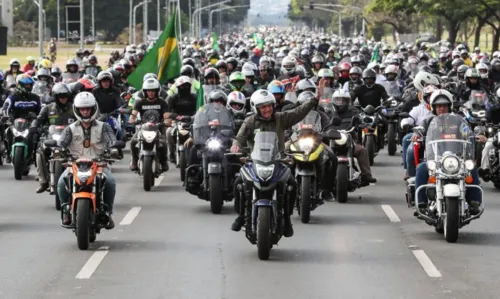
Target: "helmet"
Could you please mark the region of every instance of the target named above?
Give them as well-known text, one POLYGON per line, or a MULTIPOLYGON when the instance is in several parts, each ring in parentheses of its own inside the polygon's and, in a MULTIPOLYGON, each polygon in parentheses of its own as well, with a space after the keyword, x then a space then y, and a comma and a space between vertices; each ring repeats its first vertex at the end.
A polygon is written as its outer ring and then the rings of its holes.
POLYGON ((310 101, 310 100, 315 98, 315 94, 311 91, 308 90, 301 92, 299 96, 297 98, 297 103, 302 104, 304 104, 310 101))
POLYGON ((35 58, 33 56, 29 56, 25 59, 29 62, 35 62, 35 58))
POLYGON ((62 72, 62 71, 58 66, 54 66, 51 70, 51 75, 57 77, 61 76, 62 72))
POLYGON ((341 89, 337 89, 332 96, 332 103, 336 111, 340 111, 341 112, 345 110, 348 106, 351 100, 350 94, 347 90, 341 89))
POLYGON ((27 74, 20 74, 16 77, 16 81, 20 90, 27 93, 31 92, 34 83, 35 83, 31 76, 27 74), (30 85, 29 87, 25 85, 30 85))
POLYGON ((37 73, 36 75, 38 80, 42 80, 42 77, 46 77, 48 79, 50 78, 51 74, 49 69, 44 68, 40 68, 37 73))
POLYGON ((361 76, 363 72, 363 71, 360 67, 356 66, 354 67, 352 67, 349 72, 349 76, 353 75, 351 74, 355 74, 359 75, 360 78, 361 76))
POLYGON ((473 68, 470 68, 466 71, 465 76, 466 80, 468 78, 479 78, 477 79, 481 78, 481 77, 477 69, 473 68))
MULTIPOLYGON (((246 69, 245 67, 243 68, 241 73, 246 77, 254 77, 255 75, 255 74, 253 70, 253 69, 247 67, 246 69)), ((231 75, 232 77, 232 74, 231 75)))
POLYGON ((264 105, 271 104, 273 107, 273 111, 274 113, 276 102, 275 97, 269 91, 265 90, 258 90, 252 94, 250 101, 250 105, 253 112, 259 117, 260 117, 260 113, 258 108, 264 105))
POLYGON ((211 92, 208 97, 208 101, 211 103, 215 101, 223 101, 223 104, 225 107, 228 101, 228 100, 227 96, 224 91, 220 90, 221 89, 216 89, 211 92))
POLYGON ((50 60, 46 59, 42 59, 39 64, 39 67, 50 69, 52 68, 52 62, 50 60))
POLYGON ((435 91, 431 94, 430 101, 431 108, 433 113, 436 114, 435 110, 435 106, 439 104, 448 104, 450 113, 453 107, 453 97, 451 93, 444 89, 439 89, 435 91))
POLYGON ((152 73, 149 73, 145 74, 143 78, 143 82, 147 80, 152 78, 158 80, 158 78, 156 74, 152 73))
POLYGON ((291 75, 295 72, 296 68, 297 62, 295 58, 291 56, 287 56, 283 59, 282 64, 283 74, 291 75))
POLYGON ((426 86, 425 86, 421 94, 421 98, 419 94, 419 99, 422 104, 429 110, 431 110, 430 99, 430 97, 434 91, 438 90, 439 88, 433 85, 428 85, 426 86))
MULTIPOLYGON (((245 81, 245 75, 241 72, 234 72, 230 75, 229 82, 240 81, 245 81)), ((253 76, 253 72, 252 70, 252 74, 253 76)))
POLYGON ((212 77, 219 79, 220 77, 218 70, 214 68, 210 67, 211 68, 207 68, 204 73, 204 78, 206 79, 212 77))
POLYGON ((10 67, 15 66, 20 67, 21 65, 18 59, 16 58, 14 58, 10 60, 9 65, 10 67))
POLYGON ((488 67, 486 64, 482 63, 478 63, 476 66, 476 68, 479 72, 482 79, 487 79, 489 74, 488 73, 489 68, 488 67))
POLYGON ((107 79, 113 82, 113 76, 110 72, 106 71, 101 71, 97 76, 97 81, 100 82, 105 79, 107 79))
POLYGON ((228 95, 227 100, 227 108, 229 109, 235 113, 244 113, 245 109, 246 101, 246 99, 242 92, 234 91, 228 95), (236 108, 235 108, 231 105, 238 105, 240 109, 236 108))
POLYGON ((323 56, 319 55, 315 55, 311 60, 311 63, 314 64, 318 63, 322 64, 324 63, 324 59, 323 56))
POLYGON ((222 60, 220 60, 215 64, 215 68, 217 69, 224 68, 222 69, 227 69, 227 65, 226 61, 222 60))
POLYGON ((188 65, 183 65, 181 69, 181 76, 187 76, 191 78, 194 77, 194 70, 192 66, 188 65))
POLYGON ((419 91, 423 91, 424 87, 427 85, 432 85, 439 86, 440 84, 439 80, 432 74, 428 72, 423 71, 419 71, 415 77, 414 81, 414 85, 419 91))
POLYGON ((142 89, 144 93, 149 90, 155 90, 157 95, 158 95, 161 89, 161 86, 158 80, 154 78, 150 78, 144 81, 143 82, 142 89))
POLYGON ((178 88, 183 85, 185 84, 189 84, 187 85, 191 86, 191 78, 186 76, 180 76, 180 77, 176 79, 175 84, 176 87, 178 88))
POLYGON ((273 81, 269 83, 267 89, 270 93, 274 94, 278 93, 283 94, 285 93, 285 89, 283 84, 280 82, 282 81, 274 80, 273 81))
POLYGON ((69 99, 67 100, 71 99, 71 97, 72 93, 70 88, 67 84, 59 82, 59 83, 54 84, 54 85, 51 92, 52 92, 52 95, 58 103, 59 97, 65 97, 69 99))
POLYGON ((183 65, 189 65, 193 67, 193 68, 195 67, 195 63, 194 59, 193 59, 189 57, 185 58, 184 58, 182 62, 183 65))
POLYGON ((310 79, 303 79, 299 81, 298 81, 296 85, 296 95, 298 96, 304 91, 311 89, 314 91, 316 91, 316 86, 314 82, 310 79))
POLYGON ((334 76, 333 71, 327 68, 321 68, 318 73, 318 77, 323 78, 334 78, 334 76))
POLYGON ((373 88, 371 87, 375 86, 376 74, 372 69, 365 69, 362 74, 362 78, 365 84, 368 88, 373 88), (373 80, 373 82, 369 83, 366 81, 369 79, 373 80))
POLYGON ((83 91, 79 93, 75 96, 73 108, 73 112, 74 112, 76 118, 81 122, 89 123, 93 121, 96 117, 98 113, 98 108, 95 97, 92 93, 83 91), (80 112, 79 108, 92 108, 91 116, 87 118, 83 118, 83 117, 80 112))
POLYGON ((500 88, 497 88, 496 92, 496 96, 497 100, 500 100, 500 88))
POLYGON ((88 58, 89 63, 95 62, 93 63, 96 64, 98 63, 97 58, 95 55, 90 55, 88 58))

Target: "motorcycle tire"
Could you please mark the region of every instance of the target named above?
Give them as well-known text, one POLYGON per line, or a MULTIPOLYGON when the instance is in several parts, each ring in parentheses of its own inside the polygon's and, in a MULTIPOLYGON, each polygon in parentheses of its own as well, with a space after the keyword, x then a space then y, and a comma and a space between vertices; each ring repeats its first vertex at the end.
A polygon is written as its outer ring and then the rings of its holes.
POLYGON ((271 207, 258 207, 257 224, 257 240, 258 256, 260 260, 268 260, 270 255, 270 251, 272 246, 271 241, 271 207))
POLYGON ((336 181, 336 200, 340 203, 346 203, 348 200, 348 196, 349 174, 349 169, 347 164, 340 164, 337 166, 336 181))
POLYGON ((22 147, 16 147, 14 153, 13 161, 14 171, 14 176, 16 180, 22 180, 22 176, 24 171, 24 148, 22 147))
POLYGON ((310 219, 311 207, 311 199, 312 181, 312 177, 308 176, 303 176, 301 177, 300 202, 300 214, 301 222, 304 223, 309 223, 310 219))
POLYGON ((143 159, 143 167, 142 171, 143 181, 143 187, 145 191, 150 191, 153 185, 154 176, 153 171, 153 160, 151 156, 144 156, 143 159))
POLYGON ((54 171, 55 195, 55 207, 57 211, 60 211, 61 209, 61 204, 59 198, 59 196, 57 190, 57 182, 58 182, 61 175, 62 175, 63 169, 61 162, 57 161, 56 161, 54 165, 54 171))
POLYGON ((449 243, 455 243, 458 239, 459 232, 460 216, 460 200, 457 198, 446 198, 446 215, 444 221, 444 234, 445 240, 449 243))
POLYGON ((210 174, 208 183, 209 189, 209 196, 211 212, 214 214, 220 214, 222 210, 223 202, 223 194, 221 184, 221 179, 220 175, 211 175, 210 174))
POLYGON ((178 155, 180 156, 179 159, 180 177, 182 182, 183 181, 184 183, 185 179, 187 166, 187 160, 186 153, 184 152, 182 152, 178 155))
POLYGON ((80 200, 77 202, 76 215, 76 224, 75 231, 77 238, 77 245, 80 250, 85 250, 89 249, 91 224, 90 223, 90 199, 85 200, 80 200))
POLYGON ((388 150, 389 157, 390 156, 394 156, 396 152, 397 148, 397 133, 395 130, 395 125, 392 123, 390 123, 388 129, 387 138, 388 146, 387 144, 388 150))

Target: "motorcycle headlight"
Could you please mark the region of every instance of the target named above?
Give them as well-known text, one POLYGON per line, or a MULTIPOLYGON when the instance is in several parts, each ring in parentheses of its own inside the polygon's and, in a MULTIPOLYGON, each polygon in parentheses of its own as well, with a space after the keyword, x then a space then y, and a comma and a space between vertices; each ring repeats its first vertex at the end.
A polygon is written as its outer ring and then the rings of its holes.
POLYGON ((142 136, 145 140, 148 144, 149 143, 153 142, 157 135, 158 134, 154 131, 142 131, 142 136))
POLYGON ((347 140, 347 135, 344 133, 340 132, 341 138, 334 141, 337 145, 341 145, 341 146, 346 144, 347 140))
POLYGON ((391 107, 396 107, 398 104, 399 103, 395 100, 392 100, 391 103, 391 107))
POLYGON ((313 138, 309 137, 305 138, 299 139, 298 144, 299 144, 299 148, 307 155, 312 151, 314 145, 314 141, 313 138))
POLYGON ((467 160, 466 159, 465 164, 466 169, 470 171, 474 169, 475 165, 474 161, 472 160, 467 160))
POLYGON ((273 164, 274 165, 263 166, 265 165, 256 164, 256 168, 257 174, 263 181, 266 181, 270 179, 274 171, 275 165, 273 164))
POLYGON ((221 146, 221 144, 219 140, 215 139, 212 138, 207 141, 207 146, 209 150, 218 150, 221 146))
POLYGON ((89 171, 81 171, 77 173, 77 176, 79 180, 81 185, 87 184, 86 183, 91 176, 92 174, 92 170, 87 170, 89 171))
POLYGON ((12 130, 14 137, 18 137, 20 136, 26 138, 28 136, 29 132, 28 130, 20 131, 16 130, 18 129, 13 128, 12 130))
POLYGON ((427 164, 428 170, 433 171, 436 169, 436 162, 432 160, 428 160, 430 161, 427 161, 427 164))
POLYGON ((454 156, 446 156, 442 161, 442 165, 445 172, 449 174, 454 174, 458 172, 460 164, 458 158, 454 156))

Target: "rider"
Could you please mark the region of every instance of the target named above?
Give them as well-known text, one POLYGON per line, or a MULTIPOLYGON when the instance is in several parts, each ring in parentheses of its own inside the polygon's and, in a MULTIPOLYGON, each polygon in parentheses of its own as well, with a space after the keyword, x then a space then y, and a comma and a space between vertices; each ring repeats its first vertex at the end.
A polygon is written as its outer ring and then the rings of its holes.
MULTIPOLYGON (((231 148, 231 152, 235 153, 239 152, 241 147, 248 145, 253 146, 252 138, 256 131, 273 131, 277 133, 279 150, 281 151, 285 150, 285 130, 290 127, 299 122, 313 109, 317 106, 319 97, 321 98, 325 83, 324 78, 319 83, 319 87, 316 94, 316 98, 305 104, 301 105, 294 109, 284 112, 276 112, 276 101, 273 95, 266 90, 257 90, 252 96, 250 101, 252 110, 254 115, 247 117, 234 140, 231 148)), ((290 237, 293 235, 293 229, 290 218, 293 207, 293 205, 288 213, 285 213, 285 224, 284 237, 290 237)), ((244 214, 239 214, 232 225, 232 230, 239 231, 244 223, 244 214)), ((292 186, 296 186, 296 181, 289 182, 292 186)), ((239 206, 245 206, 242 202, 239 206)), ((235 186, 239 183, 235 181, 235 186)))
MULTIPOLYGON (((185 76, 181 76, 176 80, 175 85, 178 92, 172 96, 167 99, 168 109, 168 113, 175 113, 180 116, 192 116, 196 114, 197 95, 192 93, 192 87, 191 78, 185 76)), ((180 161, 175 161, 175 145, 174 136, 176 133, 175 127, 169 127, 166 131, 169 156, 170 163, 177 163, 180 161)))
MULTIPOLYGON (((440 89, 433 92, 430 98, 430 103, 433 115, 440 115, 450 113, 452 112, 453 104, 453 95, 446 90, 440 89)), ((415 179, 415 190, 419 188, 422 185, 427 184, 429 177, 429 171, 426 163, 420 163, 417 167, 415 179)), ((471 196, 468 197, 471 214, 476 214, 480 211, 478 209, 480 205, 480 196, 474 189, 466 192, 471 196)), ((419 205, 418 207, 423 213, 427 208, 427 198, 424 190, 420 190, 424 192, 417 193, 419 205)), ((426 136, 429 125, 434 117, 429 117, 423 122, 424 132, 424 136, 426 136)), ((477 168, 472 171, 473 184, 479 185, 479 178, 477 168)))
POLYGON ((57 54, 57 46, 55 38, 51 38, 51 39, 48 45, 48 48, 50 55, 55 57, 57 54))
MULTIPOLYGON (((129 123, 134 124, 137 116, 140 112, 141 120, 145 122, 152 122, 156 124, 163 121, 168 127, 171 123, 168 117, 169 117, 168 108, 166 101, 159 97, 159 95, 161 88, 159 81, 153 78, 143 81, 142 89, 145 95, 145 99, 136 100, 129 122, 129 123)), ((168 166, 166 149, 167 147, 165 139, 165 130, 160 130, 161 135, 160 140, 161 145, 158 149, 158 155, 161 165, 162 171, 168 171, 168 166)), ((139 155, 138 148, 136 147, 138 140, 138 135, 139 131, 136 131, 130 142, 130 147, 132 154, 132 159, 130 169, 133 171, 137 170, 137 166, 139 155)))
MULTIPOLYGON (((486 182, 490 180, 490 160, 489 162, 490 150, 496 149, 493 143, 493 139, 487 141, 483 149, 481 159, 481 168, 478 169, 479 174, 486 182)), ((486 112, 486 118, 488 123, 500 124, 500 104, 496 104, 489 107, 487 106, 488 108, 486 112)), ((496 91, 496 97, 497 103, 500 101, 500 87, 496 91)))
MULTIPOLYGON (((351 98, 349 92, 341 89, 335 91, 332 97, 332 100, 334 108, 333 117, 337 117, 342 120, 342 124, 339 126, 334 128, 338 130, 349 130, 353 126, 357 127, 360 122, 358 116, 359 113, 351 103, 351 98)), ((362 186, 366 186, 377 181, 372 175, 369 160, 368 151, 360 144, 356 143, 353 154, 356 159, 357 159, 360 166, 361 176, 361 182, 362 186)), ((357 135, 355 132, 353 136, 357 135)))
MULTIPOLYGON (((123 106, 124 102, 120 96, 120 91, 116 88, 112 86, 113 82, 113 76, 110 72, 106 71, 102 71, 97 75, 98 86, 94 88, 92 92, 98 104, 99 109, 99 113, 104 114, 113 114, 117 112, 118 109, 120 113, 125 113, 125 108, 121 106, 123 106)), ((121 124, 117 124, 113 116, 112 125, 113 129, 116 130, 117 139, 120 140, 122 139, 122 133, 121 124)))
MULTIPOLYGON (((77 158, 81 157, 94 158, 98 156, 107 148, 113 145, 116 140, 115 135, 111 127, 108 124, 95 120, 98 113, 98 107, 94 96, 88 92, 80 92, 74 99, 73 111, 77 121, 66 127, 62 133, 58 142, 58 146, 68 150, 70 155, 77 158)), ((102 170, 106 178, 104 185, 103 197, 108 209, 109 221, 105 229, 110 229, 114 228, 114 222, 111 217, 116 189, 116 182, 109 168, 103 168, 102 170)), ((70 195, 65 185, 65 180, 71 168, 67 168, 60 177, 57 186, 57 190, 63 211, 62 220, 62 225, 70 225, 71 221, 69 205, 70 195)))
MULTIPOLYGON (((43 107, 36 120, 33 122, 32 127, 37 128, 53 125, 60 126, 67 126, 75 121, 75 117, 71 100, 72 96, 71 91, 68 85, 64 83, 56 83, 52 89, 53 102, 43 107)), ((37 174, 40 186, 36 191, 36 193, 41 193, 49 188, 49 172, 47 160, 49 159, 50 151, 45 151, 40 147, 39 147, 36 154, 37 168, 37 174)))

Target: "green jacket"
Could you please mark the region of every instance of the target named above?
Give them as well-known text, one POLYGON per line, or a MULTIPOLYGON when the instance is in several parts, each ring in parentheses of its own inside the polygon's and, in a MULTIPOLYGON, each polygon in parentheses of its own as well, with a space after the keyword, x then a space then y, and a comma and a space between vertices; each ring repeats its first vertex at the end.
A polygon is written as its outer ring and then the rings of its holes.
MULTIPOLYGON (((191 93, 192 93, 197 95, 201 86, 200 82, 195 79, 192 79, 191 93)), ((174 84, 167 92, 168 96, 171 96, 177 94, 177 88, 174 84)))
POLYGON ((319 102, 315 99, 305 104, 299 106, 292 110, 281 112, 276 112, 270 120, 263 120, 253 115, 246 118, 241 127, 237 135, 233 141, 233 145, 240 147, 248 146, 253 147, 253 140, 255 133, 260 131, 265 132, 273 131, 277 133, 279 144, 279 150, 281 151, 285 150, 285 130, 296 124, 306 117, 308 113, 316 107, 319 102))

